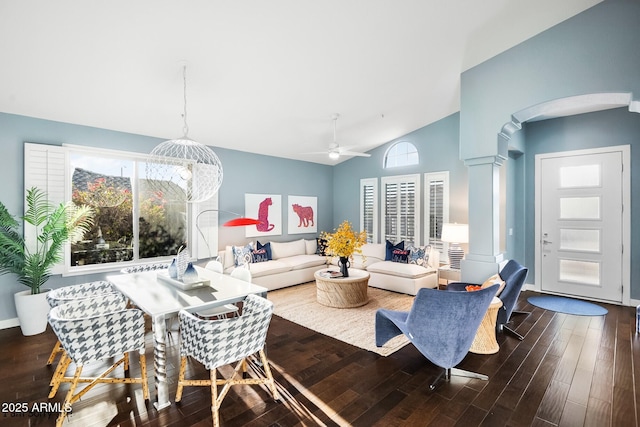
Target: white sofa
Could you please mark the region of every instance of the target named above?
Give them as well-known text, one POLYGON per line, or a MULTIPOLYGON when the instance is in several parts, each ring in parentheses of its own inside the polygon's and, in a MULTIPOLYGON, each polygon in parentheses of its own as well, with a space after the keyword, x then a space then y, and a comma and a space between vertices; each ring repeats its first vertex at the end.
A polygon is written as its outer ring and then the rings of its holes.
MULTIPOLYGON (((327 265, 327 257, 315 254, 317 245, 315 240, 300 240, 288 242, 270 242, 272 256, 272 260, 248 264, 252 275, 252 282, 271 290, 308 282, 315 280, 314 273, 327 265)), ((234 261, 233 246, 227 246, 224 251, 219 251, 219 258, 223 265, 225 273, 230 273, 236 266, 234 261)))
MULTIPOLYGON (((439 252, 429 246, 428 260, 420 264, 386 261, 386 243, 369 243, 362 246, 362 254, 354 254, 351 268, 356 268, 370 272, 369 286, 412 295, 416 295, 420 288, 437 288, 437 269, 439 265, 439 252)), ((330 264, 337 265, 337 259, 332 259, 330 264)))
MULTIPOLYGON (((337 258, 328 258, 315 253, 317 248, 316 241, 300 239, 292 242, 270 242, 272 255, 272 260, 256 263, 249 263, 253 283, 263 286, 271 290, 313 281, 315 271, 324 268, 328 262, 337 266, 337 258)), ((354 254, 353 261, 350 268, 365 270, 370 273, 369 286, 375 287, 412 295, 416 295, 419 289, 424 287, 433 288, 437 287, 437 267, 439 263, 439 251, 431 249, 426 265, 399 263, 385 260, 386 250, 386 244, 365 244, 362 248, 362 254, 354 254)), ((233 246, 227 246, 224 250, 219 252, 219 257, 224 267, 224 272, 229 273, 236 267, 233 246)))

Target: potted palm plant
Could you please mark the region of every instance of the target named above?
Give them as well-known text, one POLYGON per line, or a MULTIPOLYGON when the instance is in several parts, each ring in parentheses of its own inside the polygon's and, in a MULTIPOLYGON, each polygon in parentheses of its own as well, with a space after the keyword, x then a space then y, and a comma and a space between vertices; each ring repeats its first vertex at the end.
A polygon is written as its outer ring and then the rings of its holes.
POLYGON ((4 204, 0 201, 0 274, 14 274, 19 284, 26 285, 29 289, 15 294, 16 309, 23 335, 34 335, 46 330, 48 306, 46 299, 46 290, 43 286, 51 275, 53 267, 62 260, 65 241, 78 241, 93 224, 93 210, 87 206, 77 206, 72 203, 52 205, 43 190, 34 187, 27 190, 25 215, 20 218, 25 228, 32 227, 35 231, 34 243, 27 242, 20 230, 20 222, 8 212, 4 204))

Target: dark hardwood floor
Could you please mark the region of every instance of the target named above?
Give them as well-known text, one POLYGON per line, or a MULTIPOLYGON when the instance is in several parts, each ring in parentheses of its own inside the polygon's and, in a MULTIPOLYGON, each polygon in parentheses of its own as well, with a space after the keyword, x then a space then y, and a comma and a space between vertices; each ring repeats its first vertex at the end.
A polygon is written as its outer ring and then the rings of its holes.
MULTIPOLYGON (((610 311, 605 317, 572 316, 543 310, 527 304, 526 299, 532 292, 522 292, 518 308, 532 315, 514 317, 514 327, 526 338, 522 341, 502 333, 498 337, 500 351, 494 355, 469 354, 459 367, 489 375, 489 382, 455 377, 432 392, 427 388, 439 371, 410 344, 388 357, 382 357, 319 334, 277 317, 273 318, 268 337, 268 354, 283 400, 275 403, 266 389, 258 386, 235 386, 222 404, 221 425, 226 426, 346 426, 584 426, 637 426, 639 417, 640 339, 635 333, 635 312, 633 308, 602 304, 610 311)), ((38 336, 23 337, 17 327, 0 331, 0 380, 1 426, 54 426, 55 416, 44 411, 22 412, 20 406, 62 401, 67 388, 64 384, 52 400, 47 399, 52 368, 44 365, 56 338, 50 330, 38 336)), ((181 403, 159 411, 143 400, 141 386, 101 384, 76 403, 67 425, 90 426, 211 426, 210 395, 207 388, 186 387, 181 403)), ((174 332, 168 360, 169 377, 177 378, 178 354, 174 332)), ((190 375, 206 378, 207 372, 197 363, 189 363, 190 375)), ((152 368, 152 343, 150 333, 147 349, 148 364, 152 368)), ((150 368, 150 383, 153 396, 153 372, 150 368)), ((171 396, 175 395, 176 384, 171 383, 171 396)), ((138 369, 137 362, 132 362, 132 371, 138 369)), ((352 325, 356 327, 374 327, 370 325, 352 325)))

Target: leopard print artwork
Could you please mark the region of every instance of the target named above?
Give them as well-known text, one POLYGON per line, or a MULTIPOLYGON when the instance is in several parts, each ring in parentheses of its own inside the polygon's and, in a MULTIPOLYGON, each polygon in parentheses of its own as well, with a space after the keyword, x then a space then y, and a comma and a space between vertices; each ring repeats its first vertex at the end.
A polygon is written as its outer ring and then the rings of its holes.
POLYGON ((298 227, 305 227, 314 226, 314 212, 312 206, 302 206, 298 204, 293 204, 292 207, 293 211, 297 214, 299 218, 299 222, 298 227))
POLYGON ((256 227, 259 232, 268 232, 274 229, 275 225, 269 223, 268 216, 269 205, 270 206, 272 205, 272 201, 271 197, 267 197, 259 204, 258 217, 259 222, 256 227))

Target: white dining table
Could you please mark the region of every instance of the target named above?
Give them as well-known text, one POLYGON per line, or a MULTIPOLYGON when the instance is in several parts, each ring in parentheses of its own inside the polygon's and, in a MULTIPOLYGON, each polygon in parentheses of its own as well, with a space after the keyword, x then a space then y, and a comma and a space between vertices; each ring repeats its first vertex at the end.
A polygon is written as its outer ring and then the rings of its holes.
POLYGON ((266 298, 268 289, 230 276, 202 268, 197 266, 198 277, 209 281, 209 285, 189 290, 182 290, 164 280, 158 278, 158 274, 166 274, 166 271, 150 271, 106 276, 108 280, 133 303, 152 318, 152 329, 154 341, 154 363, 156 394, 155 406, 158 410, 170 406, 171 402, 169 398, 167 378, 166 359, 166 348, 167 334, 166 319, 176 315, 180 310, 185 309, 191 311, 195 309, 202 310, 240 301, 250 294, 257 294, 266 298))

